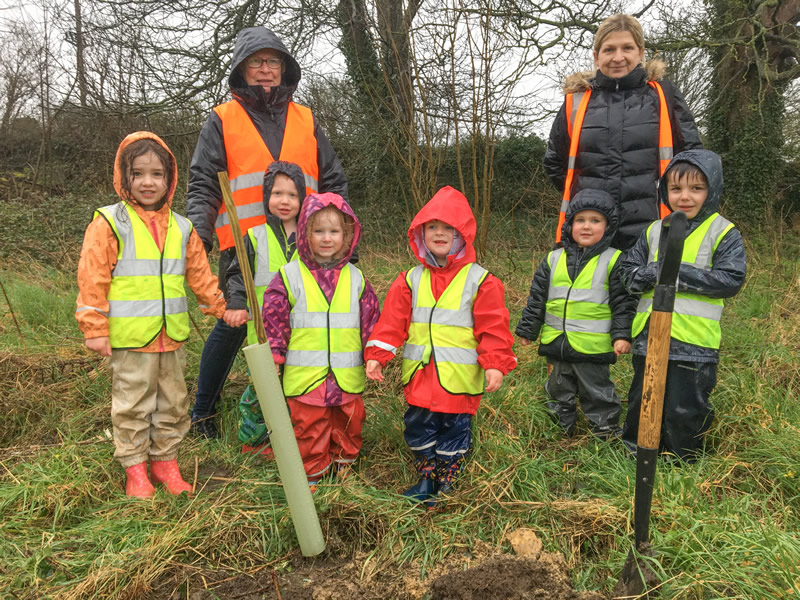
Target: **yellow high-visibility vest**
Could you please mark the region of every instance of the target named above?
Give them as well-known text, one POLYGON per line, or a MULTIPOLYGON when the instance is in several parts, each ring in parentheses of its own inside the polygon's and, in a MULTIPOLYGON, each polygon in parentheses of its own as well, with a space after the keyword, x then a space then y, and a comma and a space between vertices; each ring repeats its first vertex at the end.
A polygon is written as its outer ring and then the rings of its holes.
MULTIPOLYGON (((284 252, 274 232, 268 225, 252 227, 247 233, 255 252, 254 271, 253 276, 259 312, 262 308, 264 296, 266 289, 281 266, 288 264, 284 252)), ((247 322, 247 340, 249 345, 258 344, 253 318, 247 322)), ((296 250, 289 260, 294 260, 297 256, 296 250)))
POLYGON ((458 272, 437 301, 432 292, 430 270, 420 265, 408 271, 406 280, 412 293, 412 313, 408 337, 404 346, 402 369, 402 381, 405 386, 417 371, 434 360, 438 379, 443 389, 452 394, 480 395, 484 390, 484 371, 478 363, 477 342, 474 333, 474 322, 472 307, 479 288, 489 273, 477 263, 468 263, 458 272))
POLYGON ((190 329, 187 299, 184 286, 187 247, 192 228, 189 220, 170 211, 168 228, 162 252, 158 247, 147 227, 132 207, 122 202, 95 210, 94 216, 105 218, 113 229, 118 241, 117 262, 113 270, 108 299, 110 307, 108 317, 110 346, 116 349, 143 348, 155 340, 164 326, 169 337, 178 342, 188 340, 190 329))
POLYGON ((551 343, 564 332, 571 347, 578 352, 585 354, 601 354, 613 351, 612 342, 610 333, 612 313, 609 303, 609 281, 610 273, 622 252, 611 247, 591 258, 581 270, 573 282, 570 278, 567 267, 566 253, 563 248, 551 252, 548 256, 550 268, 550 282, 544 323, 541 332, 541 343, 546 344, 551 343))
MULTIPOLYGON (((672 320, 671 337, 680 341, 708 348, 719 349, 721 340, 720 320, 723 311, 724 303, 722 299, 686 292, 677 291, 675 299, 672 320)), ((735 225, 717 213, 713 213, 685 239, 681 263, 701 269, 711 270, 713 254, 724 235, 735 225)), ((654 290, 650 290, 641 296, 633 323, 632 332, 634 337, 643 331, 651 313, 654 290)), ((657 261, 661 229, 661 221, 657 221, 648 226, 647 235, 649 249, 648 264, 657 261)))
POLYGON ((303 395, 318 386, 332 372, 338 385, 344 392, 358 394, 364 391, 365 383, 360 315, 360 299, 364 290, 364 279, 360 269, 349 263, 342 268, 332 299, 329 303, 307 266, 301 260, 294 260, 281 267, 279 271, 285 285, 291 309, 290 316, 291 335, 287 351, 283 377, 284 394, 290 397, 303 395))

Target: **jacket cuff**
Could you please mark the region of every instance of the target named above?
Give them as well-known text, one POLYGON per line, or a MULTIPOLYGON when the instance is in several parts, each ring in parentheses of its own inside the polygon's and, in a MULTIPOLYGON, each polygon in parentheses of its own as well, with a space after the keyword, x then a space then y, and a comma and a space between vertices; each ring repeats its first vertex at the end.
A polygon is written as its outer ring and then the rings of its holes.
POLYGON ((273 353, 273 360, 276 365, 281 365, 285 363, 285 357, 280 355, 276 354, 273 353))
POLYGON ((504 376, 511 372, 517 365, 517 359, 514 357, 505 357, 489 358, 479 357, 478 361, 483 370, 494 369, 500 370, 504 376))
POLYGON ((370 346, 365 349, 364 356, 365 360, 377 360, 383 367, 395 356, 392 352, 376 346, 370 346))

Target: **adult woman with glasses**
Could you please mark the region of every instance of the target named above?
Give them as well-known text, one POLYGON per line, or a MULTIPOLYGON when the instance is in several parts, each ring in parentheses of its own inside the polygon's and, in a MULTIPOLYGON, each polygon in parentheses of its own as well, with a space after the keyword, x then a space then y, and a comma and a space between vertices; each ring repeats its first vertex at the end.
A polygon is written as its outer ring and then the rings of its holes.
POLYGON ((641 231, 651 222, 659 218, 657 183, 671 156, 683 150, 702 147, 694 119, 680 92, 669 82, 662 79, 666 64, 659 60, 652 60, 644 64, 644 38, 641 24, 630 15, 618 14, 604 20, 594 36, 593 53, 596 70, 567 76, 564 87, 566 98, 553 124, 544 160, 545 169, 554 185, 562 195, 562 208, 557 231, 559 235, 569 199, 582 189, 606 190, 619 204, 620 223, 612 246, 624 250, 633 245, 641 231))
MULTIPOLYGON (((241 31, 237 37, 228 81, 233 99, 214 108, 200 133, 190 167, 187 207, 187 214, 201 238, 208 252, 212 249, 215 232, 220 247, 219 276, 220 286, 227 296, 226 273, 235 251, 228 215, 223 204, 217 174, 220 170, 228 172, 242 232, 265 222, 262 192, 262 184, 266 167, 275 160, 292 162, 301 166, 307 187, 299 193, 334 192, 347 198, 347 182, 340 161, 326 136, 309 109, 293 102, 292 97, 301 77, 300 66, 275 33, 263 27, 251 27, 241 31)), ((220 319, 207 339, 202 355, 192 418, 193 428, 200 436, 213 438, 219 436, 214 422, 215 407, 237 352, 246 336, 246 326, 231 328, 220 319)))

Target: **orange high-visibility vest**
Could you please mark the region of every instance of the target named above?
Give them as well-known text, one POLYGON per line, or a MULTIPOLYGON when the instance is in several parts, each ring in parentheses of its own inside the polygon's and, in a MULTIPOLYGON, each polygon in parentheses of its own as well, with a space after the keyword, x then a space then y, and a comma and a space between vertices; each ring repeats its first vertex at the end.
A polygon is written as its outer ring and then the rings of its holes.
MULTIPOLYGON (((243 234, 252 227, 265 223, 262 186, 265 170, 274 159, 246 110, 235 99, 213 108, 221 120, 227 160, 228 175, 241 229, 243 234)), ((319 168, 317 162, 317 142, 314 132, 314 124, 311 109, 290 101, 287 111, 286 122, 279 160, 297 163, 304 173, 306 189, 297 191, 304 196, 318 191, 319 168)), ((228 213, 223 203, 216 221, 216 230, 220 251, 234 246, 228 213)))
MULTIPOLYGON (((560 242, 562 227, 565 221, 566 210, 569 202, 577 156, 580 133, 591 93, 591 89, 575 94, 567 94, 565 99, 568 133, 570 137, 570 143, 567 173, 564 188, 556 235, 556 243, 560 242)), ((647 83, 657 91, 659 98, 659 175, 663 175, 673 155, 673 143, 671 123, 664 93, 660 84, 653 80, 647 83)), ((660 218, 664 218, 670 212, 663 204, 659 204, 660 218)))

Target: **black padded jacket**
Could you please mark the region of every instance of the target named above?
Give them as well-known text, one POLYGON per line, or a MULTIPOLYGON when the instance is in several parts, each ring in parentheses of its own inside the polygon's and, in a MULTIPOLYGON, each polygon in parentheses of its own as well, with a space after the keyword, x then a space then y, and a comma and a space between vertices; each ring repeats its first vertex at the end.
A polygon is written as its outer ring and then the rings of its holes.
MULTIPOLYGON (((581 92, 591 88, 592 92, 581 131, 571 196, 583 189, 598 189, 608 192, 619 204, 620 222, 617 234, 610 244, 614 247, 624 250, 632 246, 644 228, 658 217, 657 185, 659 178, 659 101, 657 92, 648 84, 648 80, 658 80, 665 90, 672 128, 674 154, 687 149, 702 147, 693 117, 681 94, 671 83, 661 80, 665 63, 655 60, 649 62, 646 69, 640 65, 621 79, 611 79, 600 72, 575 74, 567 78, 564 87, 565 93, 581 92)), ((554 186, 562 193, 567 172, 570 140, 567 127, 566 106, 564 102, 554 121, 544 159, 544 166, 554 186)))

